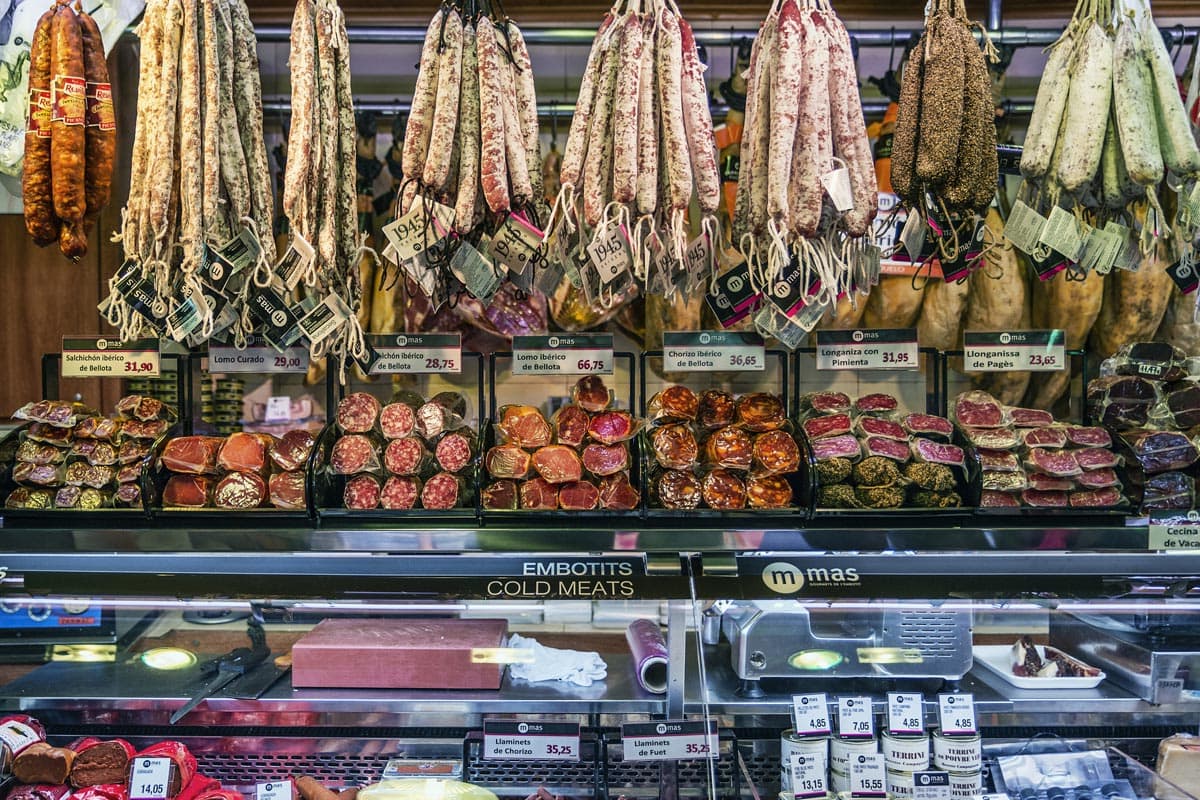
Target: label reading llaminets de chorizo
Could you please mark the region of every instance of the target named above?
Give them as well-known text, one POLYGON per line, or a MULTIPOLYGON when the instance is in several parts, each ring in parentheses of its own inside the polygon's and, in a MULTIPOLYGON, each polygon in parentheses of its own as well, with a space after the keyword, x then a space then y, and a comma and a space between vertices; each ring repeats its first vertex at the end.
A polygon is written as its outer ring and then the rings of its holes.
POLYGON ((86 122, 86 93, 87 83, 83 77, 65 76, 57 76, 52 84, 53 94, 53 121, 61 121, 68 126, 84 126, 86 122))
POLYGON ((111 85, 107 83, 87 82, 86 87, 86 125, 105 131, 112 131, 116 129, 116 124, 111 85))
POLYGON ((27 131, 28 135, 34 135, 40 138, 51 138, 51 124, 53 113, 53 99, 51 90, 31 90, 30 97, 29 117, 27 131))

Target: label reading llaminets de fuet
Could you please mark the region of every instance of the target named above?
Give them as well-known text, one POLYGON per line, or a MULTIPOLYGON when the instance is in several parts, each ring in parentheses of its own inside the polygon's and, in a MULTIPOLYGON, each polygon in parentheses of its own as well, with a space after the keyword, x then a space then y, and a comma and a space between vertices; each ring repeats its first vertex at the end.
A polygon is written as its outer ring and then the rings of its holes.
POLYGON ((520 375, 613 374, 613 335, 606 333, 566 334, 513 336, 512 374, 520 375))
POLYGON ((672 721, 622 724, 623 761, 656 761, 708 759, 717 757, 719 748, 715 721, 672 721))

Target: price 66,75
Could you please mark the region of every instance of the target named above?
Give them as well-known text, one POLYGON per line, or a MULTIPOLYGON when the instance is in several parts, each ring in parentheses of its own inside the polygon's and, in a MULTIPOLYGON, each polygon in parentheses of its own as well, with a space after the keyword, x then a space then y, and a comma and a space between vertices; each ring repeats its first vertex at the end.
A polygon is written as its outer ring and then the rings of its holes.
POLYGON ((604 359, 580 359, 577 363, 577 369, 581 372, 600 372, 605 370, 606 366, 604 359))

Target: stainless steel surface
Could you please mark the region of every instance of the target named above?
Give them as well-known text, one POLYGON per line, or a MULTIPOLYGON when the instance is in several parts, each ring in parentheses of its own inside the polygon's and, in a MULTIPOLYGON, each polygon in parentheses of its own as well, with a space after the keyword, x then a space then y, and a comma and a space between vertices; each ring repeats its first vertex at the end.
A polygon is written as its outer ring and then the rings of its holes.
POLYGON ((668 615, 667 637, 668 653, 668 687, 666 701, 666 713, 669 720, 682 718, 685 695, 685 689, 687 673, 686 665, 691 660, 687 648, 687 622, 691 604, 681 600, 673 600, 668 603, 667 611, 668 615))

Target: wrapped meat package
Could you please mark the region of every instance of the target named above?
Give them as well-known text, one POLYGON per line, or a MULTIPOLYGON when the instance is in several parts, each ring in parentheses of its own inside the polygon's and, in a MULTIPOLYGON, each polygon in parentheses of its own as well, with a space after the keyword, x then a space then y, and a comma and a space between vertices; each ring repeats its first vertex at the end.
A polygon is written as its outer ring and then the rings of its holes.
POLYGON ((223 438, 203 436, 187 436, 173 439, 167 442, 161 456, 161 460, 163 467, 175 473, 202 475, 218 474, 217 457, 224 442, 223 438))
POLYGON ((962 449, 956 445, 939 443, 924 439, 914 439, 910 446, 912 456, 915 460, 957 467, 965 466, 965 455, 962 449))
POLYGON ((731 471, 718 468, 712 470, 705 474, 701 482, 703 500, 707 507, 718 510, 734 510, 744 508, 747 502, 747 494, 746 487, 741 477, 731 471))
POLYGON ((1102 365, 1102 371, 1117 375, 1142 377, 1167 382, 1182 380, 1187 377, 1187 354, 1167 342, 1138 342, 1125 345, 1102 365))
POLYGON ((788 507, 792 504, 793 496, 791 485, 784 477, 776 475, 756 475, 751 473, 746 482, 746 493, 748 505, 752 508, 763 509, 783 509, 788 507))
POLYGON ((1200 383, 1193 381, 1180 381, 1164 386, 1162 401, 1151 411, 1151 419, 1162 426, 1184 430, 1200 425, 1200 383))
POLYGON ((598 487, 600 507, 607 510, 622 511, 636 510, 641 500, 640 492, 630 483, 628 472, 621 472, 614 475, 607 476, 601 479, 598 487))
POLYGON ((1020 462, 1016 453, 1010 451, 981 449, 977 451, 982 469, 991 471, 1014 472, 1021 470, 1020 462))
POLYGON ((864 452, 869 456, 882 456, 903 463, 911 459, 910 446, 907 442, 903 442, 888 438, 876 436, 866 437, 863 443, 864 452))
POLYGON ((379 507, 380 499, 380 485, 378 480, 375 476, 368 474, 359 474, 347 480, 343 492, 343 501, 345 508, 355 510, 371 510, 379 507))
POLYGON ((811 417, 803 422, 801 426, 806 436, 811 440, 815 440, 828 437, 845 435, 850 433, 852 429, 852 422, 849 414, 837 413, 821 416, 811 417))
POLYGON ((377 447, 370 437, 364 435, 354 434, 341 437, 335 442, 330 454, 330 467, 334 474, 348 475, 364 472, 377 472, 382 468, 377 447))
POLYGON ((889 419, 864 415, 857 418, 854 423, 854 433, 866 437, 873 436, 891 439, 907 443, 909 438, 908 433, 902 425, 889 419))
POLYGON ((594 484, 586 480, 576 480, 564 483, 559 486, 558 495, 559 507, 565 510, 591 510, 596 508, 599 502, 599 491, 594 484))
POLYGON ((578 447, 582 446, 587 436, 591 418, 587 411, 577 404, 568 404, 561 407, 554 415, 552 421, 556 443, 571 447, 578 447))
POLYGON ((1021 444, 1027 448, 1039 447, 1043 448, 1060 449, 1066 447, 1068 443, 1066 432, 1064 428, 1048 427, 1025 429, 1021 431, 1021 444))
POLYGON ((985 491, 1017 492, 1029 487, 1026 474, 1023 470, 1016 472, 997 472, 985 470, 982 474, 981 485, 985 491))
POLYGON ((624 443, 609 446, 593 443, 586 446, 582 453, 582 462, 585 469, 594 476, 601 477, 611 475, 629 469, 629 453, 628 446, 624 443))
POLYGON ((633 437, 637 433, 638 428, 629 412, 613 410, 597 413, 591 419, 588 430, 589 437, 598 442, 609 445, 625 441, 633 437))
POLYGON ((786 431, 778 430, 760 434, 755 437, 753 444, 753 458, 758 474, 775 475, 793 473, 799 469, 800 451, 792 435, 786 431))
POLYGON ((957 396, 954 403, 954 420, 963 427, 976 428, 998 428, 1007 424, 1002 406, 987 392, 972 389, 957 396))
POLYGON ((1025 456, 1025 465, 1027 469, 1058 477, 1071 477, 1079 475, 1082 471, 1073 451, 1067 450, 1054 450, 1043 448, 1031 448, 1025 456))
POLYGON ((1074 508, 1114 508, 1124 503, 1124 499, 1118 487, 1107 487, 1103 488, 1077 491, 1069 493, 1069 505, 1074 508))
POLYGON ((519 489, 519 501, 521 509, 534 510, 554 510, 558 508, 558 486, 550 483, 543 478, 537 477, 521 483, 519 489))
POLYGON ((507 442, 531 450, 551 444, 552 429, 539 410, 531 406, 510 405, 500 409, 500 421, 496 424, 507 442))
POLYGON ((419 479, 411 476, 399 476, 393 475, 387 479, 380 491, 380 506, 385 509, 392 510, 409 510, 416 507, 421 493, 422 485, 419 479))
POLYGON ((482 490, 482 502, 483 508, 491 510, 515 510, 518 504, 517 483, 512 480, 503 479, 494 481, 482 490))
POLYGON ((213 492, 214 503, 218 508, 231 509, 250 509, 262 506, 268 500, 268 489, 266 483, 258 473, 250 472, 230 472, 220 479, 213 492))
POLYGON ((1112 438, 1108 431, 1101 427, 1067 426, 1066 431, 1067 438, 1071 445, 1083 447, 1108 448, 1112 446, 1112 438))
POLYGON ((1071 478, 1054 476, 1038 472, 1027 473, 1027 478, 1028 488, 1040 491, 1069 491, 1076 488, 1076 481, 1071 478))
POLYGON ((818 461, 836 458, 842 458, 854 461, 861 457, 862 451, 857 437, 847 434, 820 439, 812 442, 811 446, 814 458, 818 461))
POLYGON ((263 472, 267 470, 269 463, 269 454, 275 443, 274 437, 264 434, 237 432, 230 435, 223 443, 218 453, 217 464, 221 471, 263 472))
POLYGON ((531 454, 515 444, 505 444, 490 448, 485 457, 485 468, 490 477, 505 479, 519 479, 527 477, 532 467, 531 454))
POLYGON ((772 393, 758 392, 741 395, 735 402, 735 418, 737 423, 750 431, 759 432, 778 429, 786 423, 786 415, 781 398, 772 393))
POLYGON ((293 471, 305 469, 315 441, 311 433, 303 429, 296 429, 287 432, 278 440, 270 451, 270 458, 278 468, 284 471, 293 471))
POLYGON ((1041 428, 1053 425, 1055 421, 1052 414, 1044 410, 1016 407, 1007 409, 1008 416, 1013 426, 1020 428, 1041 428))
POLYGON ((378 399, 369 393, 357 392, 347 396, 339 402, 336 412, 336 420, 339 427, 344 433, 357 434, 366 433, 374 429, 381 410, 381 405, 378 399))
POLYGON ((692 390, 685 386, 675 385, 666 388, 656 393, 647 404, 647 418, 649 422, 657 424, 691 422, 696 420, 699 409, 699 399, 692 390))
POLYGON ((882 415, 890 414, 896 411, 899 405, 897 398, 891 395, 882 393, 863 395, 854 402, 854 410, 859 414, 882 415))
POLYGON ((164 507, 191 508, 203 508, 209 505, 213 482, 210 477, 195 475, 178 474, 170 476, 164 488, 162 500, 164 507))
POLYGON ((1142 426, 1147 423, 1152 407, 1158 402, 1158 388, 1153 382, 1144 378, 1133 376, 1111 375, 1092 380, 1087 387, 1087 401, 1091 418, 1103 425, 1121 428, 1142 426))
POLYGON ((697 422, 702 428, 709 429, 721 428, 732 424, 735 419, 735 401, 733 395, 726 391, 710 389, 701 393, 698 401, 697 422))
POLYGON ((981 493, 980 504, 980 508, 993 508, 1014 509, 1020 507, 1020 500, 1016 495, 1006 492, 989 490, 985 490, 981 493))
POLYGON ((96 416, 96 411, 80 403, 54 400, 42 400, 26 404, 12 414, 13 418, 34 422, 42 422, 52 426, 59 427, 74 428, 83 417, 96 416))
POLYGON ((816 414, 822 414, 845 413, 851 411, 852 405, 850 397, 842 392, 830 391, 818 391, 803 395, 800 399, 801 409, 806 412, 810 411, 816 414))
POLYGON ((421 503, 424 509, 439 510, 448 510, 456 508, 463 498, 464 486, 461 478, 446 472, 440 472, 427 480, 421 488, 421 503))
POLYGON ((612 403, 612 394, 599 376, 589 375, 578 380, 572 390, 572 402, 578 405, 590 413, 597 413, 606 410, 612 403))
POLYGON ((464 419, 466 415, 466 400, 463 395, 453 392, 444 392, 436 395, 416 410, 416 432, 427 440, 432 441, 447 431, 458 430, 466 426, 464 419))
POLYGON ((413 407, 403 402, 393 402, 383 407, 380 412, 379 417, 380 428, 385 438, 390 439, 405 438, 414 434, 416 427, 416 414, 413 407))
POLYGON ((673 424, 654 429, 650 435, 650 447, 658 464, 669 469, 683 469, 696 464, 698 460, 699 450, 696 438, 687 424, 673 424))
POLYGON ((1123 435, 1126 444, 1130 447, 1142 468, 1147 474, 1184 469, 1193 464, 1200 456, 1194 443, 1181 432, 1145 430, 1130 432, 1123 435))
POLYGON ((1014 429, 1003 427, 983 428, 963 427, 963 436, 975 447, 993 450, 1010 450, 1019 446, 1022 442, 1014 429))
POLYGON ((573 449, 560 445, 550 445, 537 449, 532 457, 532 466, 539 476, 551 484, 558 484, 580 480, 582 476, 582 463, 579 456, 573 449))
POLYGON ((668 469, 662 472, 654 482, 654 491, 659 502, 664 508, 677 510, 698 508, 702 497, 702 490, 700 481, 691 471, 668 469))
POLYGON ((269 502, 276 508, 286 510, 306 510, 306 491, 305 474, 299 470, 290 472, 278 472, 272 475, 269 481, 269 502))

